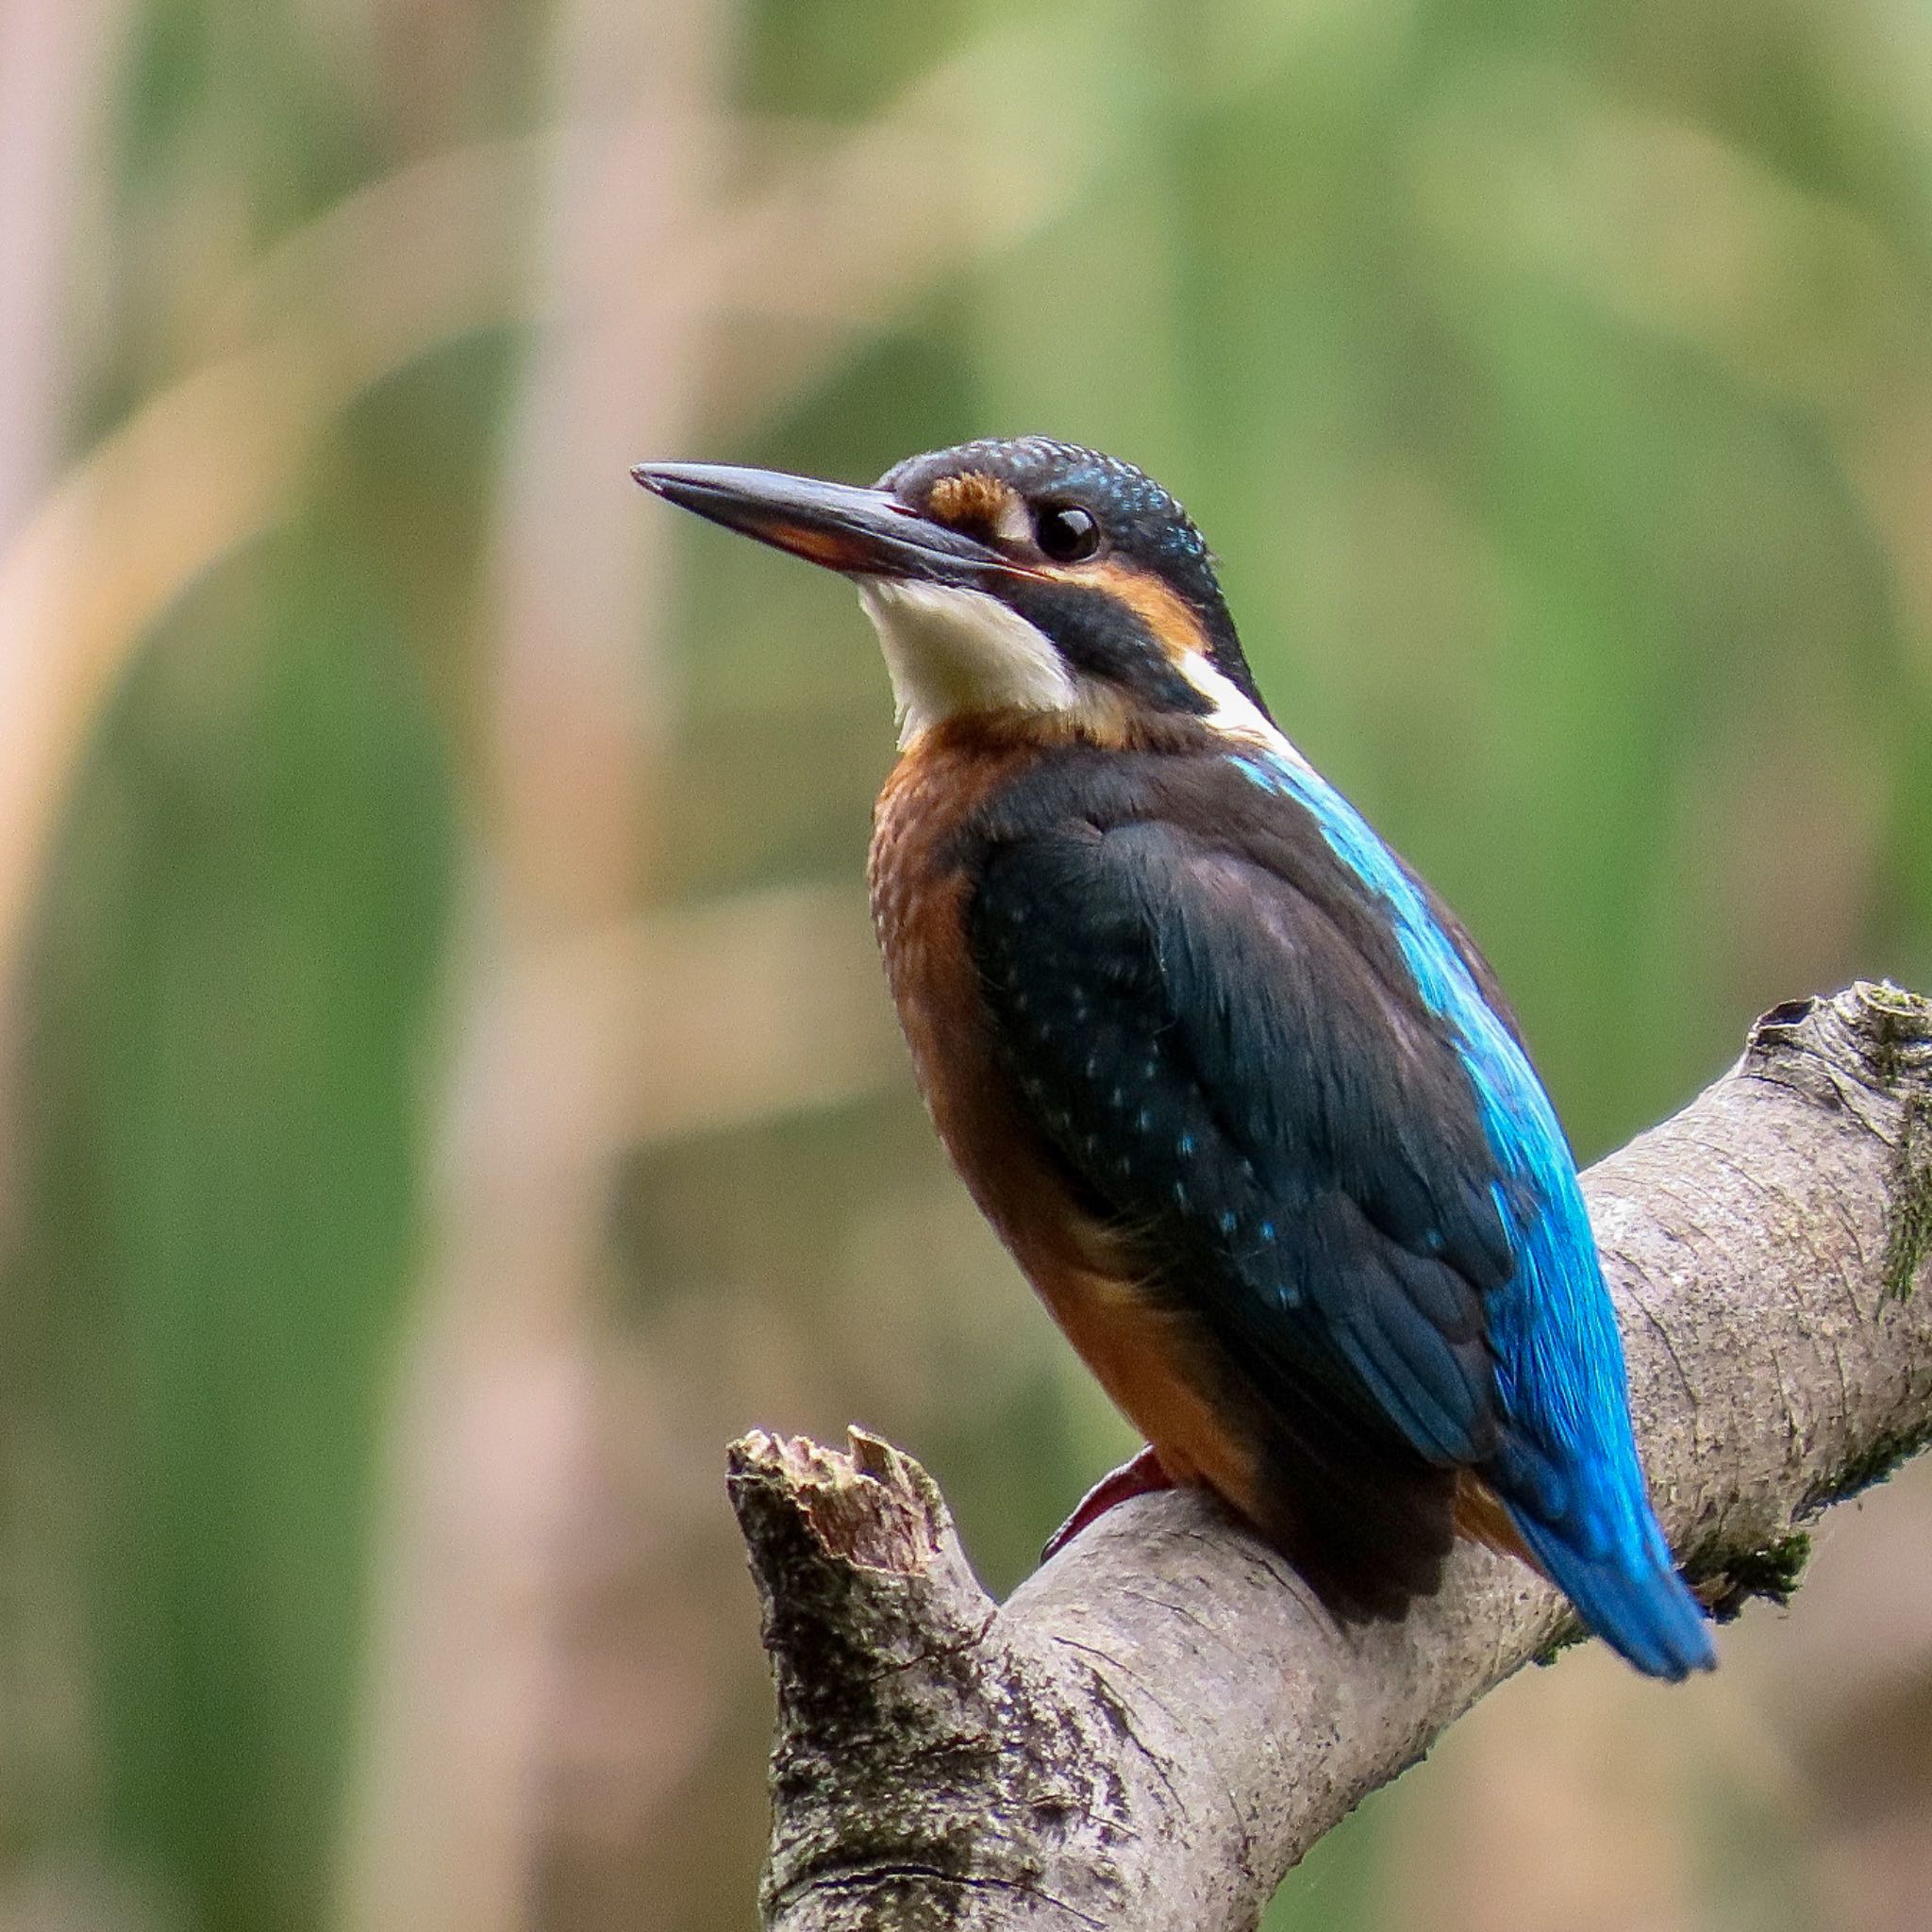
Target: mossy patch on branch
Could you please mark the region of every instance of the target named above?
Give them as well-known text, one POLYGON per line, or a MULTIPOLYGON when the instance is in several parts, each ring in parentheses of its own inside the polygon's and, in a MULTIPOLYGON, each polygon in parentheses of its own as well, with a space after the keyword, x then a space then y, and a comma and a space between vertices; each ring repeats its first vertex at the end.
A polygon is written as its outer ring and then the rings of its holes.
POLYGON ((1925 1091, 1928 1047, 1932 1047, 1932 1004, 1888 982, 1857 988, 1872 1032, 1868 1063, 1880 1084, 1899 1100, 1901 1113, 1890 1168, 1885 1251, 1881 1270, 1884 1293, 1896 1301, 1909 1298, 1932 1241, 1932 1103, 1925 1091))
POLYGON ((1811 1536, 1801 1530, 1795 1530, 1742 1556, 1732 1557, 1722 1568, 1722 1589, 1710 1601, 1711 1613, 1718 1622, 1731 1622, 1754 1597, 1764 1599, 1782 1607, 1788 1604, 1799 1584, 1812 1550, 1811 1536))
POLYGON ((1887 1090, 1895 1088, 1907 1066, 1909 1047, 1925 1045, 1932 1041, 1932 1001, 1887 982, 1862 983, 1855 990, 1872 1024, 1873 1040, 1869 1058, 1874 1072, 1887 1090))
POLYGON ((1932 1110, 1924 1097, 1913 1093, 1903 1100, 1898 1139, 1892 1160, 1886 1247, 1881 1273, 1886 1294, 1900 1301, 1909 1298, 1932 1236, 1932 1158, 1927 1158, 1928 1127, 1932 1127, 1932 1110))
POLYGON ((1890 1476, 1903 1463, 1932 1443, 1932 1420, 1920 1420, 1906 1427, 1880 1434, 1868 1447, 1851 1458, 1804 1497, 1797 1513, 1803 1516, 1852 1497, 1890 1476))

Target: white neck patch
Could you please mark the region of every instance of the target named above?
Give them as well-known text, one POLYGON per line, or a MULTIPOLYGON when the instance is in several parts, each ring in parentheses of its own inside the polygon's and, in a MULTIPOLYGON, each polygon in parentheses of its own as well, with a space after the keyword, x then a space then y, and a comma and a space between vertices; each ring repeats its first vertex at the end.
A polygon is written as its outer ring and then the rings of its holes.
POLYGON ((1312 770, 1304 755, 1232 680, 1220 672, 1205 655, 1191 652, 1178 663, 1182 675, 1213 707, 1202 722, 1225 737, 1263 748, 1303 769, 1312 770))
POLYGON ((858 598, 878 634, 894 693, 902 748, 924 731, 950 717, 968 713, 1010 710, 1078 717, 1118 712, 1120 702, 1094 679, 1075 675, 1045 635, 997 599, 981 591, 907 580, 869 577, 858 579, 858 598))

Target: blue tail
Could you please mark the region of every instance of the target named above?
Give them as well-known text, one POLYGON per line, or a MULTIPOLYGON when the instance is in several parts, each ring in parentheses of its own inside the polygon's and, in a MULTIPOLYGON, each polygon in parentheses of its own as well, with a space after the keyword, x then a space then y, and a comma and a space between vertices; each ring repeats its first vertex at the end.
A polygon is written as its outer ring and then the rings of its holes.
POLYGON ((1641 1673, 1675 1683, 1694 1670, 1710 1670, 1717 1664, 1710 1625, 1702 1606, 1675 1571, 1654 1521, 1642 1523, 1637 1548, 1612 1543, 1607 1554, 1593 1557, 1583 1554, 1525 1510, 1510 1507, 1508 1512, 1524 1541, 1550 1579, 1570 1598, 1586 1625, 1641 1673))

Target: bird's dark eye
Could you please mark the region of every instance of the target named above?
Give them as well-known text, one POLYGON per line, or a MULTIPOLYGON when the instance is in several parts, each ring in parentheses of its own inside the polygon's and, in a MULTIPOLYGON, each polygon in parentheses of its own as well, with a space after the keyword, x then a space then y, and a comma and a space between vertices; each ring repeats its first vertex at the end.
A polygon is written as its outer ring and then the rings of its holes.
POLYGON ((1100 545, 1100 530, 1095 517, 1081 506, 1069 504, 1048 504, 1038 508, 1035 518, 1036 540, 1041 552, 1050 559, 1063 563, 1078 562, 1091 557, 1100 545))

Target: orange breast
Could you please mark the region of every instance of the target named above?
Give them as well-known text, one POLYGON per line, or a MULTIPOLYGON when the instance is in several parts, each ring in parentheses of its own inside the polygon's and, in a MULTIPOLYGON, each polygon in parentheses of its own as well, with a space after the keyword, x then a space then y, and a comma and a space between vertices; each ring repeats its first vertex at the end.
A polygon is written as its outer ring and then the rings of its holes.
POLYGON ((872 905, 889 979, 925 1101, 946 1150, 973 1195, 1059 1325, 1115 1403, 1144 1434, 1175 1481, 1206 1483, 1251 1516, 1256 1459, 1214 1400, 1206 1341, 1186 1318, 1157 1307, 1136 1283, 1117 1241, 1073 1195, 1058 1158, 1034 1127, 999 1056, 966 937, 969 878, 961 837, 973 815, 1048 748, 1033 739, 960 721, 916 739, 889 779, 877 808, 870 864, 872 905))

